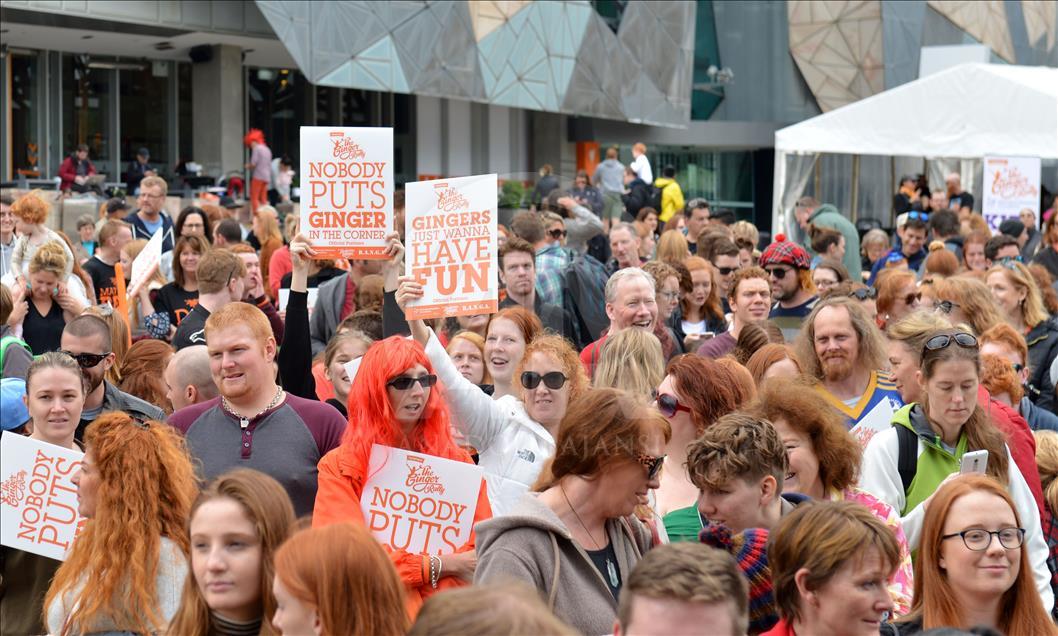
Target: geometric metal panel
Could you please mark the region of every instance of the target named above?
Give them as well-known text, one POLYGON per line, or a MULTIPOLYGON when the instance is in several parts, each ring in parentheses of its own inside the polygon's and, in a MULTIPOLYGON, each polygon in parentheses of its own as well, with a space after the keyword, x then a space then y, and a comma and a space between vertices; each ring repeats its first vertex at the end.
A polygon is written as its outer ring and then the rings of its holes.
POLYGON ((929 0, 927 5, 982 43, 988 45, 996 55, 1011 63, 1016 63, 1014 49, 1003 0, 980 0, 969 2, 954 0, 929 0))
POLYGON ((311 83, 455 98, 549 112, 558 112, 670 126, 686 126, 690 118, 690 99, 694 48, 695 2, 638 2, 626 4, 616 34, 586 0, 527 2, 523 0, 460 0, 441 2, 403 2, 255 0, 261 12, 311 83))
POLYGON ((1027 33, 1029 41, 1029 45, 1034 47, 1044 44, 1044 50, 1048 52, 1052 51, 1056 43, 1056 29, 1058 29, 1058 4, 1053 0, 1021 0, 1021 4, 1027 33))
POLYGON ((790 51, 801 73, 824 113, 884 90, 884 64, 881 2, 876 0, 837 2, 816 2, 809 0, 790 0, 787 4, 790 51))

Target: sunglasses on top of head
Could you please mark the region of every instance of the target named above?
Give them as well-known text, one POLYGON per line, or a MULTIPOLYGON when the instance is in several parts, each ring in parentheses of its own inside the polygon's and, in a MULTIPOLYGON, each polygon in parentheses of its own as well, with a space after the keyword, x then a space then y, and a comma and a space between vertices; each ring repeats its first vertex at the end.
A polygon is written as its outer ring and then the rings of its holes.
POLYGON ((522 372, 520 380, 523 387, 529 390, 534 390, 543 382, 547 388, 554 390, 561 389, 568 379, 563 373, 556 371, 541 374, 529 371, 522 372))
POLYGON ((929 338, 925 343, 924 347, 925 351, 936 351, 944 349, 950 346, 953 342, 959 346, 965 348, 976 348, 978 345, 978 340, 974 335, 964 332, 958 332, 953 334, 942 334, 929 338))
POLYGON ((433 374, 429 374, 420 377, 398 376, 387 382, 387 386, 391 387, 399 391, 405 391, 411 389, 415 383, 419 383, 424 389, 432 387, 437 381, 437 376, 433 374))

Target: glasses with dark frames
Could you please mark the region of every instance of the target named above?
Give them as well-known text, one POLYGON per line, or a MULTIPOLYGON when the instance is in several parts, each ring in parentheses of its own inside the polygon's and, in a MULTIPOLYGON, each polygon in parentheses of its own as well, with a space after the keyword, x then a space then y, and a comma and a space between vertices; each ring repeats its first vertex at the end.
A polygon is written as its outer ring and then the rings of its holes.
POLYGON ((947 540, 956 537, 961 537, 966 548, 973 551, 983 551, 989 548, 994 537, 998 539, 1001 546, 1006 549, 1011 550, 1020 548, 1023 544, 1026 531, 1022 528, 1012 527, 1007 527, 994 531, 989 531, 982 529, 972 529, 941 536, 942 540, 947 540))
POLYGON ((387 386, 395 389, 399 391, 405 391, 411 389, 418 382, 422 388, 426 389, 432 387, 437 381, 437 376, 433 374, 428 374, 421 377, 399 376, 387 382, 387 386))
POLYGON ((946 348, 950 346, 954 343, 963 348, 976 348, 978 345, 978 340, 974 335, 964 332, 959 332, 952 334, 941 334, 928 339, 925 343, 924 348, 925 351, 938 351, 946 348))
POLYGON ((563 373, 556 371, 541 374, 529 371, 522 372, 520 380, 523 387, 529 390, 534 390, 543 382, 548 389, 556 390, 561 389, 568 379, 563 373))
POLYGON ((76 361, 80 368, 87 369, 95 367, 110 354, 106 353, 99 354, 85 353, 75 354, 71 352, 63 350, 59 350, 58 353, 64 354, 72 358, 76 361))

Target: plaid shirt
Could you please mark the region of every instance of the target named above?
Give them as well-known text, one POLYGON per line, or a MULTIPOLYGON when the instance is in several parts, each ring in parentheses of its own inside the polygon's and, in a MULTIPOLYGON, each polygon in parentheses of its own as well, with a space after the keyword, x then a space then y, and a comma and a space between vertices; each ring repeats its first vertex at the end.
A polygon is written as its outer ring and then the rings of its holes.
POLYGON ((537 274, 536 292, 543 302, 562 307, 563 275, 570 264, 572 259, 568 251, 563 247, 556 245, 551 245, 537 251, 535 259, 535 266, 537 274))

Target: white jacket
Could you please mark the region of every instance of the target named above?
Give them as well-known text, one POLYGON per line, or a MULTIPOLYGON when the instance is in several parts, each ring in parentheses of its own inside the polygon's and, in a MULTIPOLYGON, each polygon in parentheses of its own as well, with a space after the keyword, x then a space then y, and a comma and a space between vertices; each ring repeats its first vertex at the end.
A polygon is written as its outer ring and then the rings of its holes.
MULTIPOLYGON (((1046 562, 1049 552, 1041 527, 1038 506, 1008 448, 1008 490, 1015 503, 1022 524, 1026 531, 1025 547, 1028 551, 1027 555, 1041 599, 1049 614, 1054 604, 1054 597, 1050 582, 1051 575, 1046 562)), ((864 451, 858 486, 893 507, 898 512, 903 510, 905 503, 905 495, 898 468, 899 444, 895 426, 877 434, 872 438, 864 451)), ((920 544, 925 507, 920 504, 901 518, 909 549, 917 550, 920 544)), ((917 448, 919 457, 924 452, 924 445, 919 438, 917 448)))
POLYGON ((479 465, 484 469, 489 500, 494 517, 509 513, 535 482, 544 464, 555 453, 555 441, 549 432, 540 424, 530 418, 520 400, 510 394, 494 400, 459 372, 442 345, 431 330, 430 339, 425 348, 426 354, 446 392, 447 401, 452 411, 452 424, 457 433, 479 452, 479 465))

